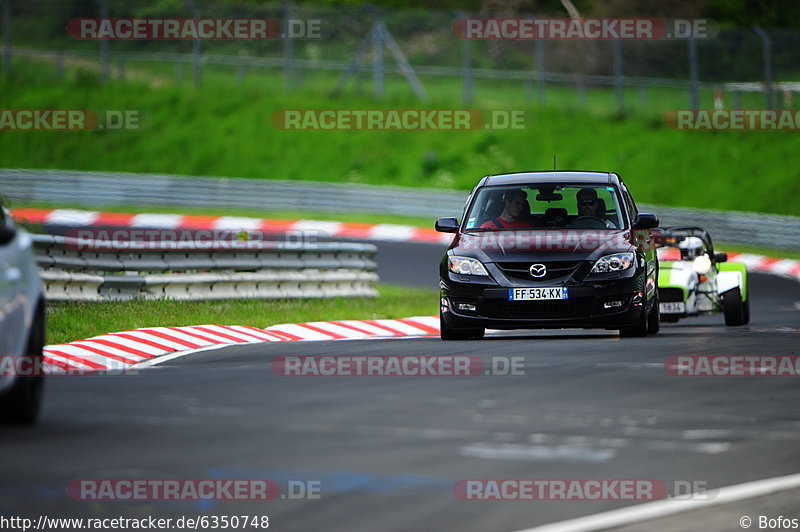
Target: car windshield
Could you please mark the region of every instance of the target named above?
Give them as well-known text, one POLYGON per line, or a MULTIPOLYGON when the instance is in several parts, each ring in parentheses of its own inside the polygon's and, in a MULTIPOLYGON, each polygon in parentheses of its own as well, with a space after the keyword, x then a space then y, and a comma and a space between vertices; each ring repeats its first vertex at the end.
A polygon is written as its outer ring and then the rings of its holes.
POLYGON ((713 253, 710 241, 703 237, 708 234, 700 229, 682 229, 665 228, 663 234, 657 239, 658 253, 659 259, 664 260, 682 260, 687 261, 692 260, 701 255, 713 253))
POLYGON ((486 231, 528 229, 576 228, 591 229, 620 229, 624 227, 624 220, 616 188, 612 186, 596 186, 580 184, 538 184, 484 187, 479 191, 466 217, 465 229, 472 231, 486 231))

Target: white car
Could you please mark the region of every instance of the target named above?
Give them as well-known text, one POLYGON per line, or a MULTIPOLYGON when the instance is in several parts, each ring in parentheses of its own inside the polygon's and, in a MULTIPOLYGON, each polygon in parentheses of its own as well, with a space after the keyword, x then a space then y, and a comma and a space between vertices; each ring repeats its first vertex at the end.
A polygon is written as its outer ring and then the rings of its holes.
POLYGON ((33 424, 37 419, 41 405, 44 380, 42 369, 45 323, 45 306, 43 288, 38 272, 31 237, 27 232, 15 225, 6 209, 0 206, 0 367, 0 420, 5 423, 22 424, 33 424))

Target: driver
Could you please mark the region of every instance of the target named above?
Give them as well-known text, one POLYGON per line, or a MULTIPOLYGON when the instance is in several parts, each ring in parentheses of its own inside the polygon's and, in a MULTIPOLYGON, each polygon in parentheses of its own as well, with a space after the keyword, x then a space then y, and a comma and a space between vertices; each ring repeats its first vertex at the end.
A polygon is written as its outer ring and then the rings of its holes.
POLYGON ((499 216, 484 223, 481 228, 495 229, 514 228, 526 228, 531 226, 527 218, 530 213, 530 208, 527 199, 527 193, 521 189, 511 189, 503 193, 504 208, 502 212, 499 216))
POLYGON ((602 221, 606 227, 611 228, 615 227, 613 223, 605 217, 605 212, 599 212, 599 202, 597 192, 595 188, 582 188, 576 195, 577 202, 578 216, 588 216, 596 218, 602 221))
POLYGON ((703 254, 703 242, 699 237, 693 236, 688 236, 681 242, 678 245, 681 255, 681 260, 687 261, 692 260, 703 254))

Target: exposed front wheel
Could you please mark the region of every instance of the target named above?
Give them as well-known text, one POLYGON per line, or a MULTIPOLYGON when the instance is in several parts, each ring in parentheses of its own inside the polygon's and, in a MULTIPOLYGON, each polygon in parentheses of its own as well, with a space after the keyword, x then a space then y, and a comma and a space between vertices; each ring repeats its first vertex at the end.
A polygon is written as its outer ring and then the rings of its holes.
MULTIPOLYGON (((741 293, 739 288, 735 288, 722 293, 722 302, 726 326, 739 326, 745 324, 745 312, 744 303, 742 299, 741 293)), ((747 317, 749 322, 749 311, 747 317)))
POLYGON ((446 322, 440 312, 440 336, 442 340, 461 340, 482 339, 485 333, 485 328, 474 328, 458 329, 450 327, 446 322))

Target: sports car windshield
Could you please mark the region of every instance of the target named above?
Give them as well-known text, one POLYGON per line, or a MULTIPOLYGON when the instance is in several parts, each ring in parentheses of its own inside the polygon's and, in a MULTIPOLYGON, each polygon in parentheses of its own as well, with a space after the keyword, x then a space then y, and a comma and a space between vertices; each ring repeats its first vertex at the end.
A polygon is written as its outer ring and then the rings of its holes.
POLYGON ((467 215, 465 229, 472 231, 491 231, 504 230, 570 228, 575 229, 620 229, 624 227, 624 220, 616 188, 612 186, 595 186, 579 184, 532 184, 520 186, 486 187, 480 190, 467 215))

